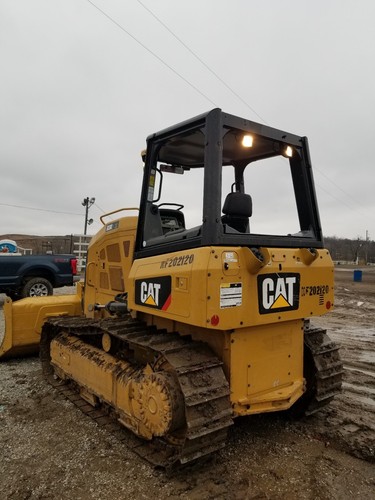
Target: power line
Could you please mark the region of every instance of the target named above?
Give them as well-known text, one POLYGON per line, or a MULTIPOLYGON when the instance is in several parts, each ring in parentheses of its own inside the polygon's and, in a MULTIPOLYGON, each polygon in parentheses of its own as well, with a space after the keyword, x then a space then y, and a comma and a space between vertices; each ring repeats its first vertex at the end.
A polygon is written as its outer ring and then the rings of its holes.
MULTIPOLYGON (((216 78, 234 95, 263 122, 269 126, 268 122, 235 91, 213 70, 209 67, 207 63, 200 58, 190 47, 171 30, 153 11, 143 4, 141 0, 136 1, 147 11, 190 53, 216 78)), ((216 107, 218 105, 188 80, 159 56, 139 40, 108 14, 100 8, 91 0, 85 0, 89 3, 111 22, 114 24, 154 57, 176 75, 203 97, 216 107)), ((356 203, 360 204, 320 170, 316 168, 313 168, 325 177, 341 191, 346 195, 353 199, 356 203)), ((340 199, 331 194, 330 192, 319 186, 326 193, 337 201, 345 205, 349 208, 355 210, 340 199)))
POLYGON ((198 93, 216 107, 218 105, 213 101, 182 75, 159 56, 144 44, 128 31, 119 23, 109 15, 90 0, 85 0, 90 4, 109 20, 130 37, 160 62, 181 79, 186 83, 198 93))
MULTIPOLYGON (((190 53, 217 79, 235 96, 256 115, 266 124, 269 125, 265 119, 248 103, 231 87, 204 61, 199 57, 197 53, 192 50, 187 44, 170 29, 167 24, 162 21, 157 15, 140 0, 137 0, 138 3, 164 27, 186 50, 190 53)), ((344 190, 336 183, 325 174, 317 168, 315 167, 313 168, 317 171, 322 175, 330 182, 334 185, 343 193, 350 198, 356 203, 361 206, 353 197, 344 190)), ((323 188, 321 189, 328 194, 333 198, 347 206, 348 208, 352 208, 344 202, 338 198, 334 196, 323 188)))
MULTIPOLYGON (((362 210, 356 207, 351 206, 346 203, 342 199, 338 198, 329 191, 322 187, 319 183, 315 182, 316 187, 323 191, 329 196, 343 205, 344 205, 349 209, 354 212, 356 212, 360 214, 364 217, 372 217, 372 213, 371 215, 370 212, 366 213, 362 210)), ((361 207, 366 210, 367 210, 366 207, 361 207)))
POLYGON ((338 198, 329 191, 324 188, 319 184, 315 182, 316 186, 332 198, 341 203, 351 210, 354 211, 356 211, 357 210, 340 199, 338 198))
POLYGON ((356 200, 348 193, 343 189, 334 181, 328 176, 326 174, 316 167, 314 167, 314 171, 316 171, 321 175, 324 177, 339 190, 349 198, 355 203, 361 207, 361 208, 365 208, 363 205, 356 200))
POLYGON ((45 212, 60 214, 69 215, 82 216, 82 214, 75 213, 69 212, 58 211, 54 210, 37 208, 34 207, 22 206, 11 204, 0 203, 0 206, 5 206, 15 208, 25 209, 29 210, 45 212))
POLYGON ((108 212, 106 211, 102 208, 99 206, 97 202, 96 201, 94 207, 99 209, 103 214, 105 214, 108 212))
POLYGON ((207 63, 200 58, 190 47, 169 28, 153 11, 146 6, 139 0, 136 1, 155 18, 175 39, 190 53, 219 81, 236 97, 262 121, 266 124, 269 125, 265 119, 252 107, 231 87, 211 68, 209 67, 207 63))

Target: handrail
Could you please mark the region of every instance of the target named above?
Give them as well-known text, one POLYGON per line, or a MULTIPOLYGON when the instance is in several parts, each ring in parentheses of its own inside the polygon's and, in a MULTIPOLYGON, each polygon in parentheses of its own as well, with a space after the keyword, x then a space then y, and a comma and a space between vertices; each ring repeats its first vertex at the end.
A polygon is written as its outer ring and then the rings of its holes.
POLYGON ((105 214, 101 216, 100 215, 100 220, 104 226, 105 224, 105 222, 103 220, 104 218, 119 212, 123 211, 127 211, 134 210, 139 211, 139 208, 137 207, 131 207, 129 208, 121 208, 105 214))

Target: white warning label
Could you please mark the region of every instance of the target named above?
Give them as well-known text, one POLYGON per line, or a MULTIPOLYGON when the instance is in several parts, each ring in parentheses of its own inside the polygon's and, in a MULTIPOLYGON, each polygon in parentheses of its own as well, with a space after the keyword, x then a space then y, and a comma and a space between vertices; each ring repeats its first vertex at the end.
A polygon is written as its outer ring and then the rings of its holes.
POLYGON ((220 308, 224 308, 237 307, 242 305, 242 283, 224 283, 220 285, 220 308))
POLYGON ((225 262, 237 263, 238 261, 237 253, 235 252, 225 252, 225 256, 224 261, 225 262))

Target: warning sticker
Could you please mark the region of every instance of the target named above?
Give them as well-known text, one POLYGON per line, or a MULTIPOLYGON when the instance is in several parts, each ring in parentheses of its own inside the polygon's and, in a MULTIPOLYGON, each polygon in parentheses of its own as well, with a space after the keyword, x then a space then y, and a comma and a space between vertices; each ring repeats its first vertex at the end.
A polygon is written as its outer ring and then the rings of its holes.
POLYGON ((220 309, 226 308, 237 307, 242 305, 242 283, 224 283, 220 285, 220 309))
POLYGON ((225 252, 225 256, 224 261, 225 262, 237 263, 238 262, 237 253, 235 252, 225 252))

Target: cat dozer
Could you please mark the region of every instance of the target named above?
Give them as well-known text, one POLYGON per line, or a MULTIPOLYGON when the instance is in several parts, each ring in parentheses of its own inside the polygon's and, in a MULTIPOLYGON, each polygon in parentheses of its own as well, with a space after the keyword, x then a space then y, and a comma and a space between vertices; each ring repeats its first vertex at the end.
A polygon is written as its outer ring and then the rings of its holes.
POLYGON ((342 367, 337 345, 330 340, 325 330, 310 325, 310 319, 332 311, 334 298, 333 265, 328 251, 324 248, 307 139, 215 110, 148 136, 144 159, 144 176, 139 209, 127 208, 102 216, 103 227, 91 241, 88 251, 85 281, 73 298, 27 299, 5 304, 6 338, 15 338, 21 328, 26 339, 29 327, 40 340, 40 350, 44 373, 48 380, 92 418, 120 434, 133 449, 153 464, 164 466, 191 461, 220 449, 225 445, 227 433, 235 417, 270 412, 291 410, 297 413, 313 413, 326 404, 341 390, 342 367))

